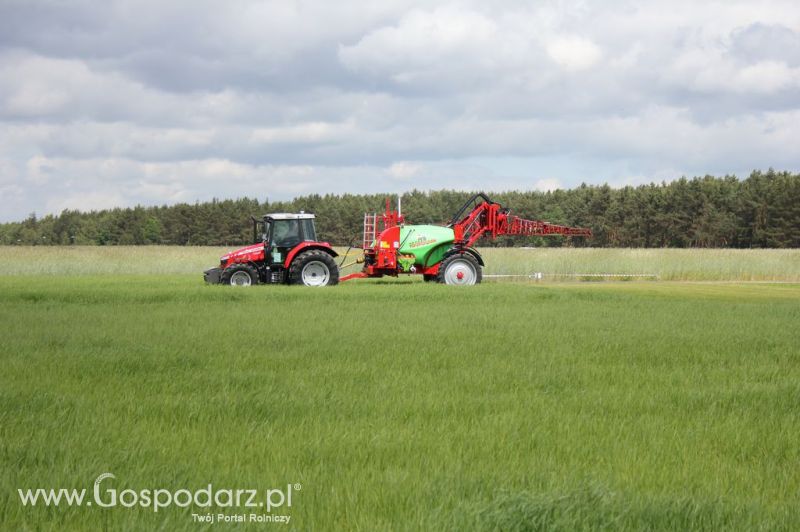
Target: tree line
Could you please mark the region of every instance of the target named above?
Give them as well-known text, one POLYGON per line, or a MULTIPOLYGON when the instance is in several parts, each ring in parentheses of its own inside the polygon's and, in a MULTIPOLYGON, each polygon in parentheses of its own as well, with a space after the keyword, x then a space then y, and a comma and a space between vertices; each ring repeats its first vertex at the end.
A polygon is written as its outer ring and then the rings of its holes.
MULTIPOLYGON (((491 198, 512 209, 512 213, 525 218, 543 220, 559 224, 592 228, 593 239, 503 237, 495 241, 483 241, 482 245, 633 247, 702 247, 777 248, 800 247, 800 174, 770 170, 766 172, 755 171, 743 181, 734 176, 682 178, 668 183, 613 188, 608 185, 583 185, 569 190, 487 193, 491 198)), ((65 210, 59 214, 39 217, 32 213, 25 221, 0 224, 0 245, 203 245, 230 246, 250 243, 253 237, 250 217, 272 212, 315 212, 318 237, 335 245, 344 245, 360 241, 364 212, 382 212, 387 194, 313 194, 286 201, 272 202, 246 198, 164 206, 121 208, 89 212, 65 210)), ((447 190, 425 192, 414 190, 402 195, 403 212, 408 223, 442 223, 448 221, 472 193, 447 190)), ((391 195, 393 206, 397 195, 391 195)))

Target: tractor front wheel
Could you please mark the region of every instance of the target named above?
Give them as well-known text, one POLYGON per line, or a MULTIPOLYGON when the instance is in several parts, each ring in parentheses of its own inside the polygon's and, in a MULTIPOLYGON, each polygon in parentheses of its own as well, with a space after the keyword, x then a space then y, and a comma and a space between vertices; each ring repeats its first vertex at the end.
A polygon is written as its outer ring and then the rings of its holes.
POLYGON ((255 268, 248 264, 236 264, 227 268, 223 271, 221 279, 223 284, 228 284, 232 286, 249 286, 258 284, 259 280, 258 274, 255 268))
POLYGON ((467 253, 452 255, 443 260, 438 271, 437 282, 450 285, 472 285, 480 283, 482 278, 482 270, 480 265, 472 255, 467 253))
POLYGON ((296 284, 308 286, 325 286, 338 284, 339 278, 339 269, 331 255, 321 250, 310 250, 300 254, 292 261, 289 272, 290 280, 291 284, 296 284))

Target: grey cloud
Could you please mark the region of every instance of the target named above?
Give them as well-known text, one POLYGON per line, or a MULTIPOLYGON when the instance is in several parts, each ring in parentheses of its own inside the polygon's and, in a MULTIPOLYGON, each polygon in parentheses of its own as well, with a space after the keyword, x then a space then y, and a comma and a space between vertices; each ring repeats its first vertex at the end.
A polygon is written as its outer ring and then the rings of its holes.
POLYGON ((210 1, 130 2, 117 0, 109 2, 69 2, 57 5, 35 1, 0 5, 0 46, 7 49, 26 49, 45 56, 69 59, 79 58, 94 68, 119 72, 148 85, 164 90, 179 92, 214 91, 230 87, 247 90, 293 88, 311 85, 348 85, 348 76, 335 57, 338 43, 357 38, 373 20, 381 20, 394 9, 391 2, 382 8, 359 6, 358 2, 326 3, 260 2, 238 1, 223 3, 210 1))
POLYGON ((800 106, 800 29, 791 23, 800 13, 795 1, 771 0, 754 7, 745 0, 714 5, 684 0, 661 2, 506 1, 496 4, 467 0, 443 4, 422 1, 262 2, 135 2, 117 0, 106 2, 0 2, 0 201, 11 206, 0 217, 9 219, 66 205, 58 198, 91 197, 93 205, 167 202, 246 194, 268 189, 279 196, 310 192, 374 191, 394 187, 477 187, 483 175, 497 188, 608 181, 619 183, 696 173, 739 172, 772 165, 796 171, 800 165, 796 144, 800 106))
POLYGON ((782 25, 766 25, 759 22, 733 32, 730 50, 733 55, 751 63, 768 60, 781 61, 792 67, 800 66, 800 33, 782 25))

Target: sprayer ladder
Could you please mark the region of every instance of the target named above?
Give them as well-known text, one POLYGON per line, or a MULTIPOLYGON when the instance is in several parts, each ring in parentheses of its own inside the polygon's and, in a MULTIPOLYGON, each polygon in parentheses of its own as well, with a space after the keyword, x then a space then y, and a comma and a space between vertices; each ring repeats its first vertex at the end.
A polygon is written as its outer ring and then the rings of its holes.
POLYGON ((377 222, 377 214, 365 213, 364 217, 362 250, 371 248, 376 238, 377 222))

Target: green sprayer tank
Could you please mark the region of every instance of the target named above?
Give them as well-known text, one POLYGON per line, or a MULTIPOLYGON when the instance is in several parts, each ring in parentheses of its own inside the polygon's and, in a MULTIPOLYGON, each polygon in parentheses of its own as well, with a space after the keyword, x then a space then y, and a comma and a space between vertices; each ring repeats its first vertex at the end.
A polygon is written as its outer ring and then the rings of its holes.
POLYGON ((438 263, 444 254, 451 246, 454 241, 454 232, 452 228, 432 225, 407 225, 400 228, 400 246, 399 251, 401 255, 414 255, 413 263, 409 260, 399 259, 400 267, 407 272, 413 264, 418 267, 425 267, 438 263))

